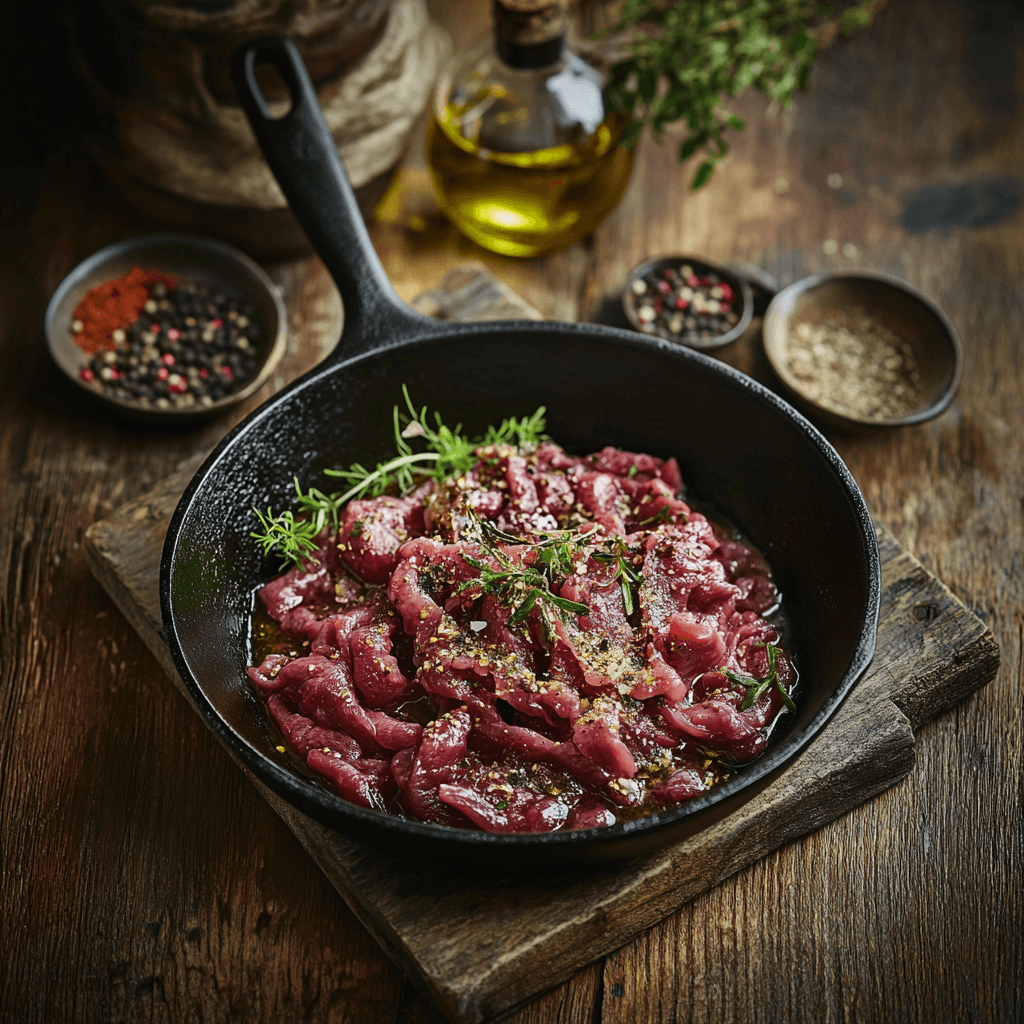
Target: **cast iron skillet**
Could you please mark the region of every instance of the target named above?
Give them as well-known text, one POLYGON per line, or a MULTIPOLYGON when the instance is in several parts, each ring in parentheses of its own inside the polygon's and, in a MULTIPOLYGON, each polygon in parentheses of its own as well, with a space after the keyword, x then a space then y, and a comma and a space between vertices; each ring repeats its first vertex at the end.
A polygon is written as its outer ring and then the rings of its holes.
POLYGON ((346 320, 341 343, 325 361, 253 413, 225 437, 192 480, 173 515, 163 553, 160 584, 164 631, 176 664, 197 706, 226 745, 267 785, 310 816, 346 834, 419 855, 471 858, 481 864, 600 860, 642 853, 697 831, 739 806, 765 784, 819 731, 872 658, 881 581, 873 524, 855 482, 830 444, 792 408, 753 380, 703 355, 655 338, 583 324, 537 323, 445 324, 416 315, 396 297, 376 257, 297 50, 281 39, 249 43, 236 54, 235 83, 264 153, 294 211, 341 290, 346 320), (801 674, 797 713, 783 716, 765 755, 710 794, 654 816, 604 829, 539 835, 491 835, 402 820, 350 805, 300 775, 275 748, 280 741, 245 676, 252 591, 275 574, 277 565, 261 559, 249 534, 256 524, 252 508, 288 508, 293 498, 293 479, 325 487, 322 468, 382 460, 393 453, 392 412, 405 383, 414 398, 475 433, 504 418, 547 406, 549 434, 571 451, 586 454, 608 444, 678 459, 691 497, 710 499, 767 555, 783 591, 793 626, 792 650, 801 674), (293 107, 284 118, 270 120, 253 72, 264 61, 273 65, 289 87, 293 107))

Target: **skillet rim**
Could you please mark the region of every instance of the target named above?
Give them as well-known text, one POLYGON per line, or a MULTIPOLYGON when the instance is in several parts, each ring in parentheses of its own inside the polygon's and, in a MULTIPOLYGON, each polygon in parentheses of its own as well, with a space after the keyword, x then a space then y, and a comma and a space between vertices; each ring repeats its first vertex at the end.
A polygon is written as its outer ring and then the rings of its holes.
POLYGON ((621 845, 674 828, 736 798, 762 780, 797 757, 822 730, 869 665, 875 652, 881 592, 881 567, 874 525, 858 484, 828 439, 795 408, 760 382, 702 352, 678 346, 664 340, 596 324, 549 321, 491 321, 463 324, 441 323, 423 318, 423 324, 409 319, 401 327, 413 334, 369 348, 359 347, 346 356, 344 333, 337 346, 324 360, 252 411, 223 437, 196 472, 178 501, 168 526, 160 564, 160 598, 163 632, 175 665, 196 709, 221 740, 261 781, 292 805, 321 823, 351 838, 351 833, 390 832, 413 839, 436 850, 444 846, 464 852, 521 850, 583 852, 621 845), (846 493, 858 521, 866 570, 866 612, 854 650, 841 678, 812 719, 803 728, 703 796, 638 819, 586 830, 499 834, 458 829, 389 815, 352 804, 272 762, 229 726, 191 672, 175 626, 171 592, 178 535, 200 489, 215 465, 276 405, 328 376, 392 352, 461 336, 512 332, 547 333, 566 332, 607 339, 686 363, 695 363, 733 383, 792 423, 817 450, 846 493), (357 827, 349 829, 326 818, 351 819, 357 827))

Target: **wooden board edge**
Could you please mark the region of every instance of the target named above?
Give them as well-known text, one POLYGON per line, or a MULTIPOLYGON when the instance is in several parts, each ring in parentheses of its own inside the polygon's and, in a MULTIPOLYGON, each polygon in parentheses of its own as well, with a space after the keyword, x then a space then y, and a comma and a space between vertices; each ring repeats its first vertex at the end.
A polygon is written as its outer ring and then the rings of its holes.
POLYGON ((914 607, 914 614, 926 622, 944 606, 956 616, 958 637, 963 641, 946 662, 916 674, 909 684, 895 684, 888 698, 909 718, 915 733, 924 725, 950 710, 994 679, 1001 660, 1000 648, 992 630, 953 592, 912 554, 904 548, 886 527, 875 524, 884 566, 900 564, 906 567, 898 576, 903 586, 910 587, 915 578, 919 580, 921 592, 926 586, 933 594, 914 607))
POLYGON ((83 546, 84 558, 89 569, 142 640, 179 691, 187 697, 187 692, 176 670, 161 629, 153 623, 137 601, 133 592, 123 581, 105 552, 102 540, 109 527, 106 521, 100 521, 91 525, 86 532, 83 546))

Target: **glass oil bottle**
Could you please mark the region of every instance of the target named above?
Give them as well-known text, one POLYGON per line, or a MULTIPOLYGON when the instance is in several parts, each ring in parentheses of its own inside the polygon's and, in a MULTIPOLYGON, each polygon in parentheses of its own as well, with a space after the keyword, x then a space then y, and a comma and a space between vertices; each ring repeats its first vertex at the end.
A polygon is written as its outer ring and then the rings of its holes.
POLYGON ((566 246, 590 234, 621 198, 629 177, 633 155, 619 144, 625 119, 607 110, 602 93, 603 76, 565 46, 565 13, 563 3, 546 0, 494 0, 495 32, 455 58, 438 83, 433 102, 433 117, 427 131, 427 159, 437 197, 446 215, 464 234, 491 251, 514 256, 532 256, 566 246))

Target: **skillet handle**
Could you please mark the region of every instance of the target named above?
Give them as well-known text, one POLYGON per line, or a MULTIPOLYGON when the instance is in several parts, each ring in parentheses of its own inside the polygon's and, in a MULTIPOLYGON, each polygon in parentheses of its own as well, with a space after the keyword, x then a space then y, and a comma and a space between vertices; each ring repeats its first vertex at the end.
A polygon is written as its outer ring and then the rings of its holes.
POLYGON ((336 283, 342 298, 345 316, 344 341, 326 358, 325 363, 394 345, 411 328, 420 334, 443 333, 443 325, 410 309, 396 295, 375 252, 341 160, 299 51, 285 38, 265 38, 244 43, 232 55, 232 76, 241 104, 266 159, 299 222, 336 283), (290 93, 291 109, 281 118, 272 117, 256 79, 256 67, 270 63, 280 75, 290 93))

